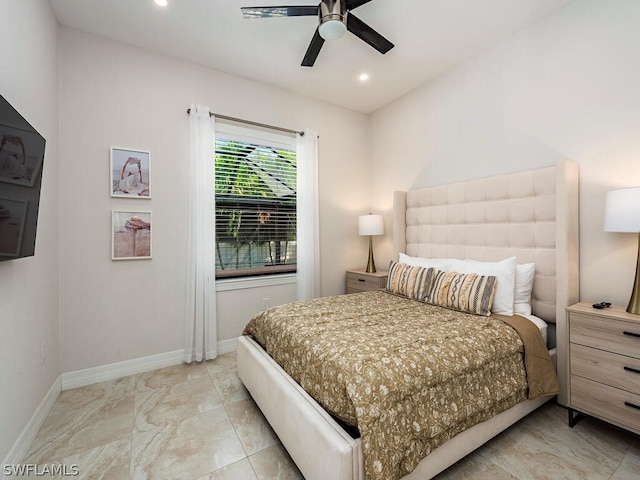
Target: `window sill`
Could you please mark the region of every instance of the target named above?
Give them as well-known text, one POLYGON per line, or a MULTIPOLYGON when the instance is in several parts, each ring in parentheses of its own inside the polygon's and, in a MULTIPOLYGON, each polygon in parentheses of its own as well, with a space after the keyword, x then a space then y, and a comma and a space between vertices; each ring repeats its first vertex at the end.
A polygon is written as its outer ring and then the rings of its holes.
POLYGON ((216 280, 216 292, 228 291, 252 288, 256 288, 291 284, 295 284, 297 277, 295 273, 288 273, 290 274, 268 275, 260 276, 249 278, 232 278, 216 280))

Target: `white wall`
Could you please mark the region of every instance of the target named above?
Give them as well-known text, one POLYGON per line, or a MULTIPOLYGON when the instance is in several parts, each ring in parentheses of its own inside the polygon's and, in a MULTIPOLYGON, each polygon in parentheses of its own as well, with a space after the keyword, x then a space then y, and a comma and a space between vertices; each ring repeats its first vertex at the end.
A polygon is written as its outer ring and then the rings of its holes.
POLYGON ((0 336, 2 340, 0 353, 0 460, 5 457, 59 374, 58 230, 58 178, 57 25, 48 2, 37 0, 9 0, 2 5, 3 21, 0 30, 0 93, 46 138, 46 144, 35 256, 27 258, 0 263, 0 336), (47 345, 47 357, 44 365, 40 364, 41 346, 44 341, 47 345))
MULTIPOLYGON (((357 215, 366 212, 368 179, 363 177, 368 159, 368 117, 264 85, 61 27, 60 32, 60 169, 61 287, 61 314, 62 372, 66 372, 182 349, 184 336, 186 233, 186 164, 188 152, 188 119, 186 111, 191 102, 209 106, 213 112, 295 129, 310 128, 318 131, 322 281, 322 295, 344 293, 345 269, 358 266, 366 255, 366 243, 357 236, 357 215), (115 261, 110 260, 110 217, 112 208, 150 209, 153 213, 153 260, 115 261), (109 146, 143 149, 151 152, 152 200, 111 199, 109 183, 109 146)), ((263 298, 270 297, 272 304, 294 300, 295 289, 286 286, 218 293, 218 341, 239 336, 250 315, 262 310, 263 298)))
MULTIPOLYGON (((393 191, 551 165, 564 157, 580 163, 581 299, 588 302, 606 300, 626 306, 632 289, 638 238, 632 234, 606 233, 602 230, 605 194, 609 189, 640 185, 640 57, 640 3, 636 0, 575 0, 564 8, 529 27, 507 40, 372 115, 372 139, 374 204, 390 218, 393 191)), ((391 240, 388 234, 379 257, 388 261, 392 254, 391 240)))

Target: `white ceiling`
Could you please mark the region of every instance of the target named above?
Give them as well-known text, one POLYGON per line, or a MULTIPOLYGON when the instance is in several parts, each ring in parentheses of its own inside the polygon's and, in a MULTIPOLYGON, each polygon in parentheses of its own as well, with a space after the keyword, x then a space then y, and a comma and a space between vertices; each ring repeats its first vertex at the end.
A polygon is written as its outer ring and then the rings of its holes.
POLYGON ((365 113, 372 112, 561 6, 571 0, 373 0, 353 11, 358 17, 396 45, 383 56, 349 32, 339 40, 325 42, 314 67, 300 67, 301 62, 318 23, 317 17, 243 19, 240 6, 315 5, 319 0, 168 0, 168 7, 158 7, 153 0, 50 0, 58 21, 62 25, 189 61, 217 70, 268 84, 365 113), (361 72, 369 73, 370 79, 363 83, 357 79, 361 72))

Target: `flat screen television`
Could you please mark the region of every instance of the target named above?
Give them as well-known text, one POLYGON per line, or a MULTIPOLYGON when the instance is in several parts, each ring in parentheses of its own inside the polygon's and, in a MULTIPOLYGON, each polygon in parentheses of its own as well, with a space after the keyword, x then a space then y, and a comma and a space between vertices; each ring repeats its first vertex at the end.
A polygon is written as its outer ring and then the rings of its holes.
POLYGON ((29 123, 4 97, 0 95, 0 262, 34 255, 44 155, 45 149, 45 140, 29 123))

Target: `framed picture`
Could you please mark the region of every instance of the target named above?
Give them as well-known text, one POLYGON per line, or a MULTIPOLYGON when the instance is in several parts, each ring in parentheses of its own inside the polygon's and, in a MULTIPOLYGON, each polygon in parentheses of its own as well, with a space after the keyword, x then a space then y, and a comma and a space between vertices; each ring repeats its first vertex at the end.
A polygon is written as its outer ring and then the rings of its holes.
POLYGON ((45 139, 36 132, 13 127, 8 125, 0 124, 0 181, 31 187, 33 187, 41 169, 44 155, 45 143, 45 139))
POLYGON ((150 193, 150 152, 146 151, 111 147, 110 152, 111 197, 116 197, 139 198, 147 199, 151 198, 150 193))
POLYGON ((112 210, 112 260, 148 259, 152 258, 152 229, 151 212, 135 211, 112 210))
POLYGON ((0 198, 0 256, 17 257, 20 253, 25 222, 28 202, 4 198, 0 198))

